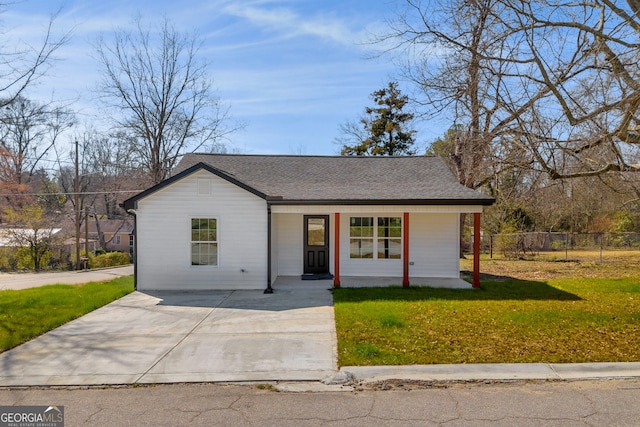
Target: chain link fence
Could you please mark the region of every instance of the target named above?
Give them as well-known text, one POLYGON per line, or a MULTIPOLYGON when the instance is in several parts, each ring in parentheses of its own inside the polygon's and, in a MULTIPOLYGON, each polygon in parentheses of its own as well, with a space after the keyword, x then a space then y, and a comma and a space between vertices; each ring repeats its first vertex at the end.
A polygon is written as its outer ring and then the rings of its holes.
MULTIPOLYGON (((640 233, 571 233, 549 232, 526 232, 528 233, 484 235, 481 236, 481 250, 485 253, 513 259, 528 258, 543 254, 554 254, 558 257, 563 257, 568 260, 576 257, 579 252, 595 252, 600 254, 600 261, 602 261, 602 254, 608 251, 623 250, 635 250, 640 251, 640 233)), ((465 235, 464 242, 465 251, 471 252, 473 247, 473 235, 465 235)))

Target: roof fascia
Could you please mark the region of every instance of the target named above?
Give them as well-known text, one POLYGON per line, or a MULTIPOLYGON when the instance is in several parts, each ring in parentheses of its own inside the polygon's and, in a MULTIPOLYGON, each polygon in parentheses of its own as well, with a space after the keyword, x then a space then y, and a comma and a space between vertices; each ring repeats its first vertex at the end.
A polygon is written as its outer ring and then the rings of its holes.
POLYGON ((271 199, 267 201, 272 205, 291 205, 295 206, 308 205, 356 205, 360 206, 373 205, 427 205, 436 206, 459 205, 476 205, 489 206, 495 204, 495 199, 491 198, 473 199, 411 199, 357 200, 333 199, 311 200, 301 200, 271 199))

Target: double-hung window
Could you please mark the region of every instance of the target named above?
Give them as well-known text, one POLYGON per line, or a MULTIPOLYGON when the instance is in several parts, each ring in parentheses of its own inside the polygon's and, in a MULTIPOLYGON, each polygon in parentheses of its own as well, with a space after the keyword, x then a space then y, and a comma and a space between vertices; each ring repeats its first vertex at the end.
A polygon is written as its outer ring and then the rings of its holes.
POLYGON ((402 219, 399 217, 350 217, 350 258, 387 259, 400 259, 402 248, 402 219))
POLYGON ((373 217, 350 217, 350 258, 373 258, 374 252, 373 248, 374 238, 374 234, 373 217))
POLYGON ((377 238, 377 253, 379 259, 400 259, 402 247, 401 240, 402 232, 401 217, 378 217, 377 238))
POLYGON ((195 218, 191 220, 191 265, 196 266, 200 266, 205 265, 214 266, 218 265, 218 250, 217 219, 213 218, 195 218))

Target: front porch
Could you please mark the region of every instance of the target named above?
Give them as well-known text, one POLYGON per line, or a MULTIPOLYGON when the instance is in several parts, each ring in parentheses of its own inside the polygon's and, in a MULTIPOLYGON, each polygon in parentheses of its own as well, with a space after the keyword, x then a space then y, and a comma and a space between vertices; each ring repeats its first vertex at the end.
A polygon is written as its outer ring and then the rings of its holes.
POLYGON ((332 273, 335 279, 326 287, 338 286, 347 287, 423 286, 438 288, 465 289, 479 286, 479 246, 474 245, 474 271, 472 283, 460 279, 459 249, 460 217, 461 212, 474 214, 474 231, 475 243, 480 241, 480 206, 336 206, 273 206, 269 216, 269 287, 294 283, 298 286, 305 286, 300 277, 302 273, 332 273), (353 219, 362 221, 367 220, 367 227, 352 225, 353 219), (383 225, 392 220, 398 229, 389 230, 383 225), (358 253, 359 244, 367 247, 358 253), (321 268, 316 272, 316 261, 321 268), (312 236, 314 244, 309 245, 312 236), (387 239, 385 232, 392 236, 387 239))
MULTIPOLYGON (((340 276, 340 287, 356 288, 357 287, 377 287, 402 286, 403 277, 375 277, 353 276, 340 276)), ((436 288, 461 289, 473 289, 472 284, 459 278, 445 278, 431 277, 427 278, 421 277, 410 277, 410 286, 426 286, 436 288)), ((326 284, 326 288, 333 288, 333 280, 302 280, 300 276, 278 276, 272 286, 276 290, 280 287, 291 287, 295 286, 303 287, 318 286, 322 284, 326 284)))

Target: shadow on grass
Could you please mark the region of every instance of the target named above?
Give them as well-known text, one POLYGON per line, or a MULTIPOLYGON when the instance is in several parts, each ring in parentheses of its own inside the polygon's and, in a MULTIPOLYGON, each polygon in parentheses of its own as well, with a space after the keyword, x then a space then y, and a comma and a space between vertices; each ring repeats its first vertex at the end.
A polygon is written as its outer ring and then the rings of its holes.
POLYGON ((574 301, 583 300, 579 296, 556 288, 544 282, 520 280, 502 276, 498 280, 487 278, 481 281, 481 289, 451 289, 410 286, 406 288, 397 286, 384 288, 347 288, 333 289, 334 302, 357 302, 377 300, 419 301, 424 300, 452 300, 479 301, 486 300, 490 301, 503 300, 537 300, 574 301))

